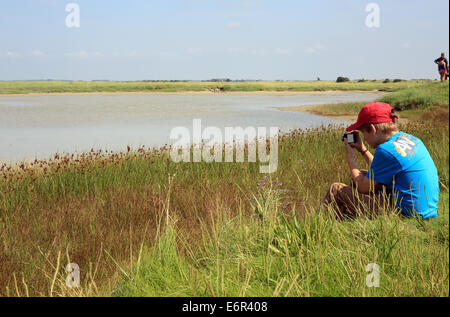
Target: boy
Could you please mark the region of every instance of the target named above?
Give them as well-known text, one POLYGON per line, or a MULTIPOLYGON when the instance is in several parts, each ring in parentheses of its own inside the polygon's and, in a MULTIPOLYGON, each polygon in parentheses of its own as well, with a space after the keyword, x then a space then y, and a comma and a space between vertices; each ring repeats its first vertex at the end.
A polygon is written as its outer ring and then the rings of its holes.
POLYGON ((438 175, 434 162, 422 141, 415 137, 400 131, 397 126, 398 117, 392 107, 386 103, 375 102, 365 105, 359 113, 357 122, 347 128, 347 132, 356 131, 356 143, 350 144, 345 139, 346 156, 355 188, 344 184, 336 183, 332 185, 324 200, 325 205, 335 203, 338 210, 341 215, 355 216, 358 210, 367 210, 371 213, 376 214, 380 208, 380 192, 383 187, 386 191, 388 196, 387 203, 400 209, 404 215, 419 217, 423 219, 436 218, 439 193, 438 175), (367 173, 359 169, 355 159, 355 150, 361 153, 370 167, 367 173), (371 154, 362 142, 359 132, 363 133, 364 139, 371 147, 376 149, 375 155, 371 154))

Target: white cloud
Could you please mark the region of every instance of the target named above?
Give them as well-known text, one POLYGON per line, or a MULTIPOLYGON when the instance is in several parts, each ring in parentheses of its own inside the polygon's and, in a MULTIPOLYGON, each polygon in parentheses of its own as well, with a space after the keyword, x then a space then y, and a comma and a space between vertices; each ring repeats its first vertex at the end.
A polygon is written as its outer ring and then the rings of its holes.
POLYGON ((48 56, 45 53, 39 50, 35 50, 31 52, 31 55, 35 57, 43 57, 48 56))
POLYGON ((254 55, 261 56, 266 56, 268 53, 268 51, 264 49, 257 49, 255 51, 254 49, 251 53, 254 55))
POLYGON ((242 48, 234 47, 235 48, 230 48, 227 50, 231 53, 235 53, 235 54, 243 52, 243 49, 242 48))
POLYGON ((151 54, 161 57, 175 57, 179 56, 179 53, 172 51, 156 51, 151 54))
POLYGON ((17 52, 8 51, 6 54, 7 57, 12 58, 20 57, 20 54, 16 53, 17 52))
POLYGON ((81 50, 83 51, 69 53, 65 53, 64 56, 67 57, 84 58, 85 58, 89 57, 89 53, 87 51, 81 50))
POLYGON ((249 50, 237 47, 233 47, 235 48, 230 48, 229 47, 228 52, 234 54, 248 54, 258 56, 280 55, 287 55, 291 53, 288 49, 279 48, 271 49, 255 49, 249 50))
POLYGON ((241 8, 252 9, 264 6, 265 4, 266 3, 262 0, 234 0, 232 1, 222 0, 222 2, 225 2, 233 7, 239 7, 241 8))
POLYGON ((291 52, 290 51, 286 49, 276 48, 275 50, 274 48, 274 53, 277 55, 287 55, 291 52))
MULTIPOLYGON (((143 56, 152 57, 174 57, 179 56, 180 52, 169 51, 151 50, 153 51, 143 52, 139 52, 136 50, 130 50, 132 51, 124 52, 118 52, 116 51, 111 53, 110 56, 115 57, 145 57, 143 56)), ((201 49, 188 49, 181 53, 189 54, 193 54, 192 55, 200 53, 201 49)), ((100 54, 96 54, 95 56, 104 56, 101 52, 100 54)))
POLYGON ((191 48, 187 49, 187 54, 195 56, 198 56, 202 54, 203 50, 200 48, 191 48))
POLYGON ((231 21, 226 24, 227 28, 233 29, 237 29, 241 27, 241 23, 237 21, 231 21))
POLYGON ((320 44, 318 45, 316 45, 316 49, 319 51, 326 51, 327 49, 328 48, 320 44))
POLYGON ((328 48, 320 44, 313 46, 309 46, 305 48, 304 52, 308 54, 315 54, 326 51, 327 49, 328 48))
POLYGON ((81 50, 81 51, 66 53, 64 55, 65 57, 74 58, 80 58, 85 59, 83 58, 98 57, 102 57, 104 56, 101 52, 97 51, 92 52, 88 52, 84 50, 81 50))
POLYGON ((306 53, 310 54, 314 54, 316 53, 316 49, 315 49, 312 47, 307 47, 305 50, 306 53))

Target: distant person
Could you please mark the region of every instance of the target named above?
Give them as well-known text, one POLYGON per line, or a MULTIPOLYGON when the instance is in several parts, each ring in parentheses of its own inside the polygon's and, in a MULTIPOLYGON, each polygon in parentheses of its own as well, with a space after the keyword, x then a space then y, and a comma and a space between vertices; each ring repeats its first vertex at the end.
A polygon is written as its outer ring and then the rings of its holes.
POLYGON ((445 53, 442 53, 440 58, 439 58, 434 61, 437 65, 438 63, 438 69, 440 76, 441 81, 449 79, 448 78, 449 72, 449 68, 448 61, 445 57, 445 53))
POLYGON ((439 195, 439 187, 437 169, 427 149, 420 139, 398 130, 397 123, 398 117, 394 110, 389 104, 378 102, 366 104, 359 113, 357 122, 346 129, 347 132, 354 132, 355 142, 351 144, 347 141, 351 136, 344 139, 347 161, 353 182, 351 186, 339 183, 333 184, 323 200, 325 206, 333 205, 340 216, 345 217, 353 217, 358 215, 358 210, 375 215, 384 207, 391 208, 395 206, 406 216, 419 217, 423 219, 436 218, 439 195), (361 154, 370 167, 368 172, 360 170, 355 160, 355 149, 361 154), (376 150, 373 156, 362 142, 359 132, 363 134, 365 141, 376 150))

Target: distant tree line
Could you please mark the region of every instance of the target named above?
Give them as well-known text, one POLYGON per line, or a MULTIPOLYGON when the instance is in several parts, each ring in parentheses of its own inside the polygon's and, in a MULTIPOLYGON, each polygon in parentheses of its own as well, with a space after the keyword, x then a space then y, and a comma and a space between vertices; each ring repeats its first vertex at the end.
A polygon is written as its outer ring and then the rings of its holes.
MULTIPOLYGON (((348 82, 351 80, 347 77, 345 77, 339 76, 336 81, 338 83, 348 82)), ((394 83, 401 82, 404 80, 400 79, 395 79, 391 81, 390 79, 387 79, 383 80, 383 83, 388 83, 392 82, 394 83)), ((365 82, 370 80, 363 79, 359 79, 358 82, 365 82)), ((372 82, 378 81, 376 80, 372 80, 372 82)), ((320 80, 319 77, 318 80, 320 80)))

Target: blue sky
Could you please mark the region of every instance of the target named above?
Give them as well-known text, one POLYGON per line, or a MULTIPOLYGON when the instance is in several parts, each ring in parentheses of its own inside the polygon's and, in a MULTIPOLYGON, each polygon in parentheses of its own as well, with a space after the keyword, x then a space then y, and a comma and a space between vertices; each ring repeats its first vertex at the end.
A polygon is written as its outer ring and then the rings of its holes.
POLYGON ((313 80, 317 78, 333 80, 340 76, 375 79, 394 78, 438 78, 437 66, 432 63, 443 51, 448 55, 449 41, 449 0, 389 0, 385 1, 339 0, 123 0, 16 0, 0 2, 0 80, 41 79, 91 80, 98 79, 122 80, 165 79, 189 79, 198 80, 214 78, 285 80, 313 80), (368 13, 364 10, 369 2, 378 3, 380 10, 380 28, 368 28, 365 23, 368 13), (80 28, 68 28, 65 23, 68 13, 64 8, 71 2, 80 5, 80 28))

